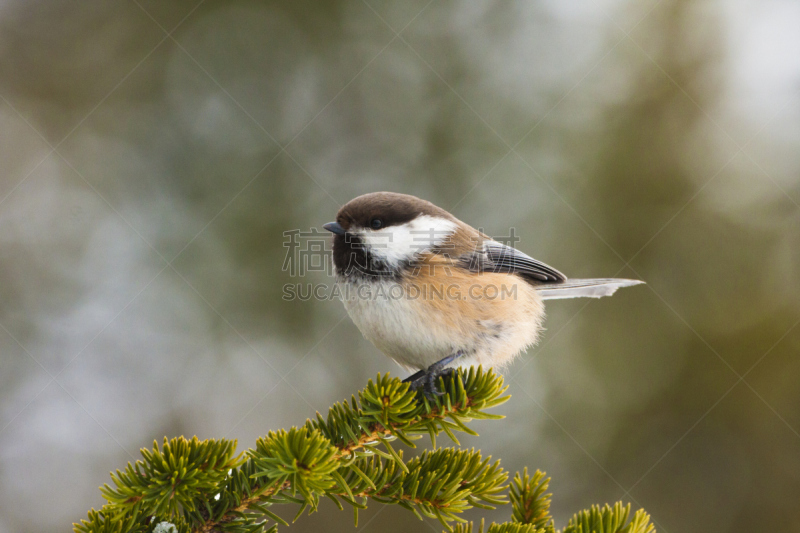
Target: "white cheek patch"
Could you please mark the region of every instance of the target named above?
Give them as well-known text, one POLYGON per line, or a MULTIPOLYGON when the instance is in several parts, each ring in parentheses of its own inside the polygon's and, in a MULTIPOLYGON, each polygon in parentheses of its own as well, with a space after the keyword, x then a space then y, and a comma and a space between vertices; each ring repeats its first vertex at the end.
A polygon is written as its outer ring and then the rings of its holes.
POLYGON ((366 229, 361 236, 365 244, 370 247, 371 252, 381 257, 389 263, 395 265, 411 259, 416 255, 437 246, 441 245, 453 234, 457 227, 455 223, 443 218, 424 215, 404 224, 384 228, 377 230, 366 229))

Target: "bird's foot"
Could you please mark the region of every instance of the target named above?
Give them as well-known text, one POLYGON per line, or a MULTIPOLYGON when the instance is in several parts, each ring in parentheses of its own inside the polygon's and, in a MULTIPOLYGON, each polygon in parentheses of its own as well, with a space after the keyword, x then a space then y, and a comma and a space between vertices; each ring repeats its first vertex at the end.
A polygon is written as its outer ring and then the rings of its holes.
POLYGON ((437 389, 437 382, 439 377, 446 379, 453 375, 457 371, 452 368, 445 368, 451 363, 465 354, 461 350, 432 364, 427 369, 421 370, 403 380, 404 383, 409 383, 411 389, 417 391, 421 390, 427 399, 432 400, 436 396, 443 396, 445 393, 437 389))

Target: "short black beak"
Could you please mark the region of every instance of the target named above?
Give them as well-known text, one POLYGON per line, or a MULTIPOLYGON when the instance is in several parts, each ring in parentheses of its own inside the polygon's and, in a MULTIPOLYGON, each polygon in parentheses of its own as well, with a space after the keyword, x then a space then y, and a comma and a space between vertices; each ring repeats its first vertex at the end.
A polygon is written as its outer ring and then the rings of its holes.
POLYGON ((339 223, 335 222, 330 222, 323 225, 323 228, 337 235, 345 235, 346 231, 344 229, 339 223))

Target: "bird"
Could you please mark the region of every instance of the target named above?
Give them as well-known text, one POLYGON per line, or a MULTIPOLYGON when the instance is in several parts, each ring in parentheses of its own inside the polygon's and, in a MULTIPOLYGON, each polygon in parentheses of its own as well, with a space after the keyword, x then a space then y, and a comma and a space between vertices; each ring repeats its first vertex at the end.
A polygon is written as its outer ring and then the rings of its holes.
POLYGON ((364 336, 382 352, 413 374, 404 380, 415 390, 422 389, 426 395, 439 394, 435 385, 439 376, 452 374, 455 368, 476 365, 501 369, 538 340, 543 328, 545 300, 581 297, 597 298, 611 295, 619 288, 644 283, 640 280, 607 278, 574 279, 512 247, 495 240, 430 202, 411 195, 392 192, 373 192, 356 197, 339 208, 335 221, 324 224, 323 228, 332 233, 332 253, 338 292, 351 319, 364 336))

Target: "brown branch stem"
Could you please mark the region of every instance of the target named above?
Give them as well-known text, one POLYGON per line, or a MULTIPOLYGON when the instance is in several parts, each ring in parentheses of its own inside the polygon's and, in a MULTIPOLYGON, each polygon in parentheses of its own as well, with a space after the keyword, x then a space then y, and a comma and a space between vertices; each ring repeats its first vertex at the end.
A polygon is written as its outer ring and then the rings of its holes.
MULTIPOLYGON (((193 533, 212 533, 217 525, 233 520, 237 515, 250 509, 250 505, 263 501, 279 491, 289 489, 291 484, 287 481, 280 486, 270 489, 255 497, 244 499, 240 505, 228 511, 219 520, 207 522, 202 526, 193 530, 193 533)), ((335 457, 339 459, 349 456, 356 451, 365 448, 367 444, 381 439, 391 435, 400 428, 401 424, 391 424, 387 427, 381 424, 375 424, 369 433, 364 433, 355 441, 339 447, 339 451, 335 457)), ((465 407, 458 404, 452 405, 451 409, 444 409, 420 415, 419 421, 435 419, 445 419, 447 415, 458 412, 458 410, 473 407, 468 397, 465 407)), ((416 504, 425 503, 439 508, 443 508, 448 506, 429 501, 424 502, 418 498, 413 499, 409 498, 398 498, 408 500, 416 504)), ((365 492, 354 495, 361 497, 375 496, 376 492, 369 493, 365 492)), ((347 494, 334 493, 340 496, 346 496, 347 494)), ((388 488, 384 486, 381 490, 388 488)))

